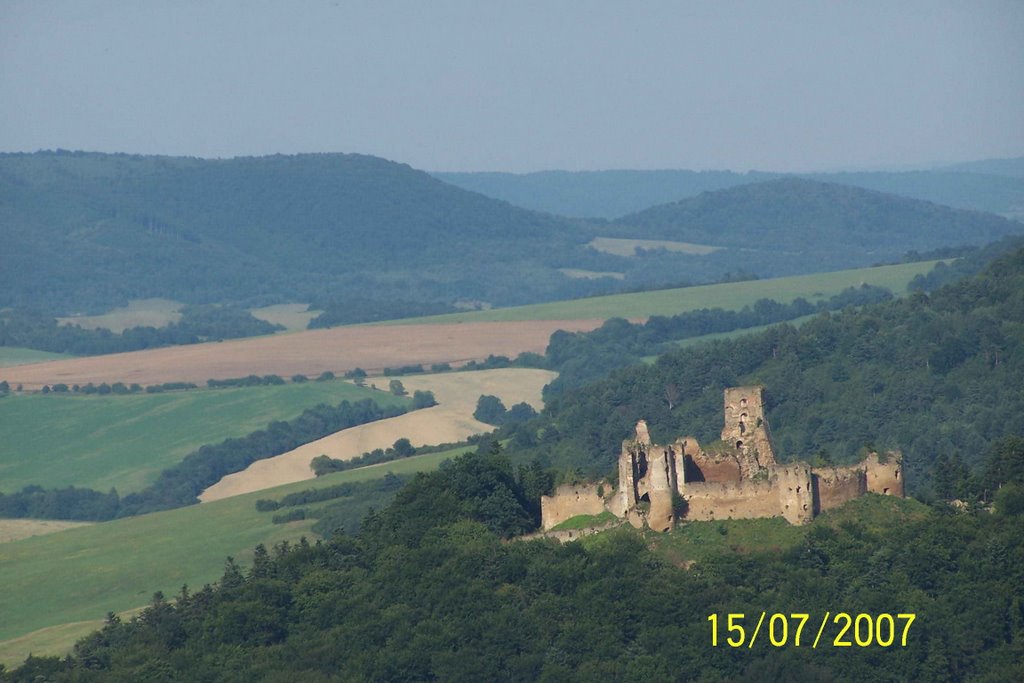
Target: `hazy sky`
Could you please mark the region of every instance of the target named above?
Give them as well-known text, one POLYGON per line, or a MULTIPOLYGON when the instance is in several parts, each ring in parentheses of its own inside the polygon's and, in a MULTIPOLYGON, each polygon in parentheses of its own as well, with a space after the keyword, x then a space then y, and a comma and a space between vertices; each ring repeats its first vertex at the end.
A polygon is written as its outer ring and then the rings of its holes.
POLYGON ((509 170, 633 168, 808 170, 894 166, 1024 155, 1024 1, 928 0, 642 2, 638 0, 567 2, 412 1, 404 2, 296 1, 286 2, 149 0, 0 1, 0 152, 59 148, 214 157, 329 151, 370 153, 430 170, 509 170))

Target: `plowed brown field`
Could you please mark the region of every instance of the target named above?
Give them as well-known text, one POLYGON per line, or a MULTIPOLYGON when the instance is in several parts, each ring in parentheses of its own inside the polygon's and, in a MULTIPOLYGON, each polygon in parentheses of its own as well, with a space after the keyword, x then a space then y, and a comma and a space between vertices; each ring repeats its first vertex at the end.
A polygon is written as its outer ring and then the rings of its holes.
POLYGON ((54 383, 74 384, 124 382, 146 385, 180 381, 202 384, 207 380, 257 375, 277 374, 287 378, 295 374, 317 375, 325 371, 339 373, 359 367, 371 372, 408 364, 449 362, 454 364, 486 358, 489 354, 513 356, 526 351, 543 353, 550 336, 555 330, 580 331, 591 330, 601 325, 603 320, 546 320, 542 321, 424 324, 393 326, 344 327, 238 340, 62 360, 0 369, 0 378, 30 390, 54 383))

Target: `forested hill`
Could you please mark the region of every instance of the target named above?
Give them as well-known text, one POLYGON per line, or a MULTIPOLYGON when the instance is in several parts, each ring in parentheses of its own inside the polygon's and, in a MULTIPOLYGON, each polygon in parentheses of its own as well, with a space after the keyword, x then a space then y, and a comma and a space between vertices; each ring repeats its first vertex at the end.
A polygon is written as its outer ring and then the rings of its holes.
POLYGON ((655 207, 619 218, 606 232, 611 236, 657 238, 768 252, 800 252, 812 257, 816 253, 828 254, 853 253, 888 258, 912 250, 924 251, 939 246, 982 245, 1008 234, 1024 233, 1024 224, 986 213, 952 209, 931 203, 854 187, 794 178, 784 178, 730 188, 655 207))
MULTIPOLYGON (((446 182, 527 208, 568 216, 612 219, 657 205, 682 200, 706 192, 788 176, 784 174, 753 171, 739 173, 728 171, 653 170, 605 170, 601 171, 544 171, 520 174, 491 172, 469 173, 433 173, 446 182)), ((1024 163, 1019 158, 961 165, 928 171, 811 173, 791 176, 866 188, 958 208, 989 212, 1020 218, 1024 212, 1024 163)))
POLYGON ((96 309, 136 298, 160 296, 195 303, 242 300, 307 301, 340 293, 363 292, 384 298, 481 299, 511 303, 587 293, 586 283, 567 282, 554 268, 572 265, 572 252, 592 237, 581 223, 524 210, 444 183, 405 165, 363 155, 327 154, 213 160, 86 153, 44 152, 0 155, 0 304, 96 309))
MULTIPOLYGON (((781 459, 844 463, 854 461, 868 448, 903 450, 910 494, 927 494, 936 457, 949 457, 976 467, 996 439, 1024 433, 1024 295, 1024 253, 1023 249, 996 260, 981 273, 928 294, 918 292, 904 299, 819 315, 799 328, 783 324, 762 333, 685 348, 659 357, 656 363, 617 371, 608 379, 563 394, 549 402, 541 416, 509 433, 515 453, 527 460, 535 456, 564 468, 580 468, 585 474, 602 476, 611 471, 620 446, 638 419, 646 419, 656 440, 663 443, 691 434, 705 444, 718 438, 722 422, 722 391, 724 387, 754 384, 765 385, 769 422, 781 459)), ((573 346, 581 363, 588 362, 590 352, 584 342, 573 346)), ((596 359, 614 351, 594 339, 596 359)))

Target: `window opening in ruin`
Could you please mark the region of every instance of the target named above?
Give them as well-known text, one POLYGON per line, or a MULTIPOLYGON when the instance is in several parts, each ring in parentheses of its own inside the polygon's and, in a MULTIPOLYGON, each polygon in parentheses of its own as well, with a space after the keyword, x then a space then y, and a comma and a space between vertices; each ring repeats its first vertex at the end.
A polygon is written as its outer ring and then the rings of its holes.
POLYGON ((884 488, 883 489, 883 495, 888 495, 889 491, 889 489, 890 488, 886 487, 884 488))
POLYGON ((737 449, 741 449, 743 445, 743 442, 740 440, 739 439, 736 443, 736 447, 737 449))
POLYGON ((801 492, 801 487, 799 486, 796 487, 796 492, 799 493, 801 492))
POLYGON ((739 428, 740 434, 744 434, 745 432, 745 423, 741 420, 739 423, 739 428))
POLYGON ((648 468, 646 454, 642 453, 636 458, 636 472, 635 479, 638 481, 646 475, 648 468))
POLYGON ((895 472, 895 477, 898 481, 900 474, 900 473, 899 469, 896 469, 895 472))
POLYGON ((747 405, 747 399, 742 397, 740 403, 741 407, 746 407, 747 405))

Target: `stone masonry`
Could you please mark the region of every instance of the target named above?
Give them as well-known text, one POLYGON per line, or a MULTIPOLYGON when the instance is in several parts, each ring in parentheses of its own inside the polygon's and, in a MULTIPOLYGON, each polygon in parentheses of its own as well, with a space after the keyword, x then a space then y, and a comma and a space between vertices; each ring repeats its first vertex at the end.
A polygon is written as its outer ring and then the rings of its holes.
POLYGON ((566 485, 542 499, 543 528, 547 530, 576 515, 595 515, 607 510, 638 528, 646 526, 656 531, 668 531, 679 520, 706 520, 781 516, 792 524, 806 524, 818 513, 870 492, 888 495, 904 496, 901 453, 870 454, 861 462, 853 466, 816 468, 801 462, 777 463, 764 408, 763 386, 727 388, 724 393, 724 423, 720 441, 702 448, 694 437, 683 437, 666 446, 653 444, 645 420, 638 421, 634 437, 623 442, 618 462, 618 485, 615 489, 609 483, 566 485))

